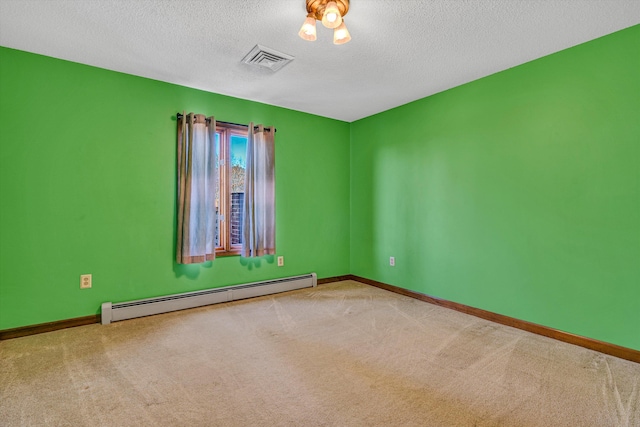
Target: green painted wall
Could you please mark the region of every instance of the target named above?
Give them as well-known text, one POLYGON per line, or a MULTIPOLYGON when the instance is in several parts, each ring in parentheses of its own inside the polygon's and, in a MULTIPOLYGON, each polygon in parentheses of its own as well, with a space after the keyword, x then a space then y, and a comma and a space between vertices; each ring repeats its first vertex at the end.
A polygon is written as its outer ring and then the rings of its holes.
POLYGON ((640 350, 640 54, 640 25, 356 122, 351 127, 351 273, 573 333, 640 350), (389 256, 396 256, 396 267, 389 267, 389 256))
POLYGON ((134 299, 300 274, 315 271, 321 278, 349 273, 349 124, 320 117, 0 47, 0 252, 0 330, 98 313, 101 302, 134 299), (220 120, 243 123, 254 121, 276 126, 277 243, 278 255, 285 255, 285 267, 277 267, 272 256, 250 261, 237 257, 220 258, 209 264, 182 267, 174 262, 176 112, 183 110, 215 115, 220 120), (79 275, 93 273, 93 289, 79 290, 79 275))
POLYGON ((121 301, 317 271, 320 278, 350 273, 601 340, 640 350, 640 96, 640 25, 350 124, 275 107, 12 50, 0 47, 0 330, 94 314, 103 301, 121 301), (279 254, 285 256, 285 267, 277 268, 271 256, 253 262, 234 256, 198 266, 178 266, 173 260, 175 209, 175 112, 184 110, 216 115, 223 121, 258 122, 277 126, 277 237, 279 254), (79 290, 79 274, 93 273, 94 289, 79 290), (388 256, 396 256, 397 267, 388 266, 388 256))

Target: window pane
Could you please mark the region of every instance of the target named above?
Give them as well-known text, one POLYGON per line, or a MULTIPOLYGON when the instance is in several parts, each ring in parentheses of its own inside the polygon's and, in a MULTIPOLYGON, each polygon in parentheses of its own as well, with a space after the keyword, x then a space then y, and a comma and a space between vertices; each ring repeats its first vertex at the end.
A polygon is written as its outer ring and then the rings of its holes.
MULTIPOLYGON (((220 173, 218 173, 218 179, 216 183, 215 204, 215 243, 216 247, 220 247, 220 226, 219 222, 220 200, 220 173)), ((216 131, 215 138, 215 163, 218 167, 218 170, 220 170, 220 165, 219 161, 220 155, 220 133, 216 131)))
POLYGON ((245 163, 247 138, 242 136, 232 135, 230 143, 231 179, 231 244, 234 245, 242 244, 242 221, 244 210, 244 186, 246 161, 245 163))

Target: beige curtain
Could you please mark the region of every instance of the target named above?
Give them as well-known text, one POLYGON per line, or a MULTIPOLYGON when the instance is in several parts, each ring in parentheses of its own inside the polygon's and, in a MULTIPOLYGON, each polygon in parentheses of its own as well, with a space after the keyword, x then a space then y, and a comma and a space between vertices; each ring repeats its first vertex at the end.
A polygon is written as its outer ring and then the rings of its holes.
POLYGON ((215 157, 215 120, 213 116, 208 118, 200 114, 189 113, 188 115, 182 114, 178 121, 178 142, 177 146, 178 168, 177 222, 177 241, 176 258, 178 263, 183 264, 200 263, 215 259, 215 236, 217 216, 215 209, 215 201, 217 174, 217 167, 215 157))
POLYGON ((274 128, 266 128, 262 125, 255 126, 251 123, 248 129, 246 164, 244 213, 243 220, 243 238, 242 257, 256 257, 275 254, 275 157, 274 128))

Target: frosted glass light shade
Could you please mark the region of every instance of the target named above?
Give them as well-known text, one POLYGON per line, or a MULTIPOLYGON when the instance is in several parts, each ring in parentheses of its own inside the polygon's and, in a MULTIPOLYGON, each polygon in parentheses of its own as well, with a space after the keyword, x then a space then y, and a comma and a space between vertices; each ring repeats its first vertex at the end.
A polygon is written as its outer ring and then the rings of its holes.
POLYGON ((315 41, 317 37, 316 32, 316 19, 312 16, 307 16, 305 21, 299 32, 299 36, 303 39, 309 41, 315 41))
POLYGON ((334 36, 333 43, 337 45, 344 44, 350 41, 351 37, 349 32, 345 24, 344 19, 341 24, 341 25, 334 29, 334 36))
POLYGON ((335 1, 330 1, 326 5, 322 20, 323 25, 328 28, 332 29, 336 28, 340 26, 342 22, 342 17, 335 1))

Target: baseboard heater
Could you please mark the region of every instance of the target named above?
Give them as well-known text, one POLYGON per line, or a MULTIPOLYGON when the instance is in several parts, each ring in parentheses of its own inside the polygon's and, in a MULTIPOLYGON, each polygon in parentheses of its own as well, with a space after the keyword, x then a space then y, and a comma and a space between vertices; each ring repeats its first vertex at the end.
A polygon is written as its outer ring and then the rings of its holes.
POLYGON ((158 314, 219 303, 278 293, 298 289, 317 286, 317 277, 315 273, 310 274, 226 287, 210 289, 126 302, 114 303, 108 302, 102 303, 101 321, 103 325, 116 321, 158 314))

